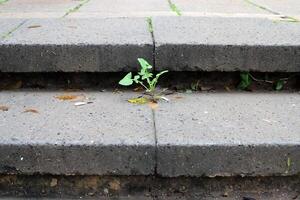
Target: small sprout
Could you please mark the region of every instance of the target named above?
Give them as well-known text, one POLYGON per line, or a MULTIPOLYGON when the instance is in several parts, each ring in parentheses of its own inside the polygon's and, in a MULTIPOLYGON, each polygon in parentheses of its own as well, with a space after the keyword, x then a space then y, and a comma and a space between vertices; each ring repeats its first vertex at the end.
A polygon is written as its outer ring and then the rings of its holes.
POLYGON ((132 72, 129 72, 124 78, 119 81, 119 84, 125 86, 129 86, 133 84, 134 83, 139 84, 147 90, 145 91, 151 94, 154 95, 154 94, 159 77, 163 74, 169 72, 166 70, 159 73, 154 76, 154 74, 149 71, 153 68, 152 67, 146 60, 142 58, 138 58, 138 61, 141 67, 140 73, 139 71, 138 74, 134 76, 133 77, 132 72))
POLYGON ((279 81, 275 82, 275 90, 278 91, 282 90, 284 85, 284 81, 282 80, 277 80, 279 81))
POLYGON ((285 173, 289 173, 289 172, 291 168, 291 159, 289 156, 287 159, 287 171, 286 169, 285 173))
POLYGON ((249 72, 241 72, 240 75, 240 80, 241 78, 240 82, 238 86, 239 89, 243 90, 247 90, 251 84, 252 82, 252 80, 250 76, 249 72))

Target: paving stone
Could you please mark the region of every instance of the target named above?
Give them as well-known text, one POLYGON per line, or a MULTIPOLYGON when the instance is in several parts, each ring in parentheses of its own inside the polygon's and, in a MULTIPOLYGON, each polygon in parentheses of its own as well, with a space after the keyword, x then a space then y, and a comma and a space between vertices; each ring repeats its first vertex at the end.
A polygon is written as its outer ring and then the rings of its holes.
POLYGON ((0 18, 50 18, 48 17, 54 18, 58 18, 63 16, 68 10, 73 8, 81 2, 80 0, 45 0, 41 1, 37 0, 10 0, 0 5, 0 18))
POLYGON ((247 3, 246 1, 242 0, 221 0, 223 1, 215 0, 188 0, 190 1, 184 0, 172 0, 172 1, 178 8, 178 9, 182 11, 183 15, 185 15, 185 13, 193 12, 208 13, 226 13, 235 14, 240 13, 259 14, 268 14, 268 12, 252 6, 247 3))
POLYGON ((252 2, 260 6, 262 6, 266 8, 284 15, 296 15, 300 16, 300 1, 296 0, 287 0, 283 1, 273 0, 250 0, 250 2, 252 2))
POLYGON ((19 26, 26 21, 23 19, 0 19, 0 42, 3 38, 7 37, 8 34, 19 26))
POLYGON ((80 8, 77 12, 72 13, 67 17, 85 17, 83 18, 92 17, 134 17, 132 16, 141 17, 147 17, 159 15, 175 15, 170 9, 167 0, 148 0, 144 1, 136 0, 100 0, 102 1, 94 0, 90 0, 89 2, 80 8))
POLYGON ((283 22, 260 18, 233 18, 211 17, 154 17, 153 20, 155 44, 156 62, 156 68, 159 70, 168 69, 172 71, 250 71, 273 72, 277 71, 290 72, 300 72, 300 31, 298 23, 283 22))
POLYGON ((106 92, 77 92, 69 93, 54 91, 19 91, 15 92, 1 92, 0 99, 0 104, 10 107, 8 111, 0 111, 0 173, 34 174, 39 173, 62 174, 66 175, 70 174, 105 175, 109 174, 122 175, 148 175, 154 173, 155 159, 155 145, 152 112, 148 106, 137 106, 130 104, 125 100, 136 95, 131 93, 121 94, 106 92), (69 101, 58 100, 56 97, 61 95, 78 95, 77 99, 69 101), (74 103, 88 100, 94 103, 75 107, 74 103), (31 111, 27 109, 35 109, 38 113, 31 111))
POLYGON ((81 71, 88 72, 104 72, 127 71, 135 70, 139 67, 137 61, 137 57, 142 57, 151 62, 153 46, 151 35, 148 30, 147 23, 145 18, 116 18, 112 19, 34 19, 30 20, 17 30, 8 38, 0 42, 0 70, 6 72, 48 72, 52 71, 75 72, 81 71))
POLYGON ((299 174, 300 170, 300 137, 299 133, 300 127, 300 97, 299 93, 293 93, 289 94, 283 93, 279 94, 273 93, 207 93, 186 95, 180 94, 183 98, 177 99, 170 97, 170 103, 166 103, 159 106, 155 113, 155 119, 158 150, 157 172, 161 175, 169 177, 178 176, 233 176, 237 175, 258 176, 287 175, 299 174))

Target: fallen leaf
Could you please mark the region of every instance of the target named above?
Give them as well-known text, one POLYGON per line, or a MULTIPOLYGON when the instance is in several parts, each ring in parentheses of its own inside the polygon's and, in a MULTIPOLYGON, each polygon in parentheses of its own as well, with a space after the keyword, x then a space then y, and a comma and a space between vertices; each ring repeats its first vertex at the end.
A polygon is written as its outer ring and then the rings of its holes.
POLYGON ((75 102, 74 105, 76 106, 80 106, 90 104, 94 102, 75 102))
POLYGON ((149 107, 153 110, 154 110, 158 107, 158 103, 154 102, 152 102, 152 101, 148 103, 149 107))
POLYGON ((136 92, 144 91, 144 88, 140 86, 135 88, 132 90, 136 92))
POLYGON ((120 190, 121 186, 120 188, 120 181, 118 180, 114 180, 110 182, 109 183, 109 188, 112 190, 116 191, 120 190))
POLYGON ((213 90, 213 87, 209 87, 201 86, 200 89, 202 91, 208 91, 213 90))
POLYGON ((65 94, 64 95, 56 96, 55 98, 59 99, 60 100, 73 100, 79 97, 77 95, 73 95, 65 94))
POLYGON ((175 96, 174 99, 182 99, 184 97, 180 96, 175 96))
POLYGON ((38 114, 39 112, 35 109, 29 108, 31 109, 26 109, 22 112, 24 113, 28 113, 29 112, 38 114))
POLYGON ((42 26, 40 25, 33 25, 31 26, 26 27, 28 28, 38 28, 42 26))
POLYGON ((54 187, 57 186, 58 180, 56 178, 52 178, 51 182, 50 183, 50 187, 54 187))
POLYGON ((6 86, 5 87, 6 90, 13 90, 18 89, 22 87, 23 83, 20 79, 19 81, 18 81, 14 83, 9 84, 6 86))
POLYGON ((4 105, 0 106, 0 110, 3 111, 8 111, 9 109, 9 107, 7 106, 2 106, 4 105))
POLYGON ((164 99, 162 100, 169 102, 169 99, 163 96, 161 96, 160 99, 164 99))
POLYGON ((138 98, 134 98, 126 100, 130 103, 137 104, 145 104, 149 102, 149 99, 142 97, 138 98))
POLYGON ((227 92, 230 92, 232 90, 227 86, 224 87, 227 92))

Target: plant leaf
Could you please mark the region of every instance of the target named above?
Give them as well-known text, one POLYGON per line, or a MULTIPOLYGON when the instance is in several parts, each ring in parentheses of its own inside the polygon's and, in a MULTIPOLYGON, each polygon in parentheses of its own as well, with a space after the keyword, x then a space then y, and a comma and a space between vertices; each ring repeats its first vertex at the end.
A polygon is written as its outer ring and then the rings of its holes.
POLYGON ((278 91, 282 90, 284 85, 284 81, 283 80, 279 80, 276 82, 275 89, 277 91, 278 91))
POLYGON ((165 70, 161 72, 157 74, 156 75, 157 80, 161 75, 168 72, 168 70, 165 70))
POLYGON ((249 75, 249 72, 241 72, 240 74, 240 78, 241 80, 238 86, 239 89, 244 90, 245 90, 251 85, 252 81, 249 75))
POLYGON ((130 71, 124 78, 119 81, 119 84, 124 86, 128 86, 133 84, 132 75, 132 74, 130 71))
POLYGON ((136 83, 140 82, 138 80, 140 77, 140 75, 135 75, 133 81, 136 83))
POLYGON ((141 69, 151 69, 152 67, 146 60, 142 58, 138 58, 138 62, 139 62, 141 67, 143 68, 141 69))
POLYGON ((150 101, 146 98, 142 97, 138 98, 136 98, 128 99, 129 104, 130 103, 137 104, 145 104, 149 102, 150 101))

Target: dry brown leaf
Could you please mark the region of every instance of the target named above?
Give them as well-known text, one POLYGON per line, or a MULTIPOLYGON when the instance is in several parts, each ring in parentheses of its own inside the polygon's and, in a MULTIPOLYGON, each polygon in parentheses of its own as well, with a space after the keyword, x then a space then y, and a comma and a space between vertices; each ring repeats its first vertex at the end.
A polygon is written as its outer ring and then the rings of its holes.
POLYGON ((154 102, 150 101, 152 102, 149 102, 148 106, 149 105, 151 109, 155 110, 158 106, 158 103, 154 102))
POLYGON ((50 187, 54 187, 57 186, 58 180, 56 178, 52 178, 51 182, 50 183, 50 187))
POLYGON ((18 89, 22 87, 23 83, 20 79, 19 81, 18 81, 14 83, 9 84, 6 86, 5 87, 6 90, 13 90, 18 89))
POLYGON ((28 28, 38 28, 42 26, 40 25, 32 25, 30 26, 26 27, 28 28))
POLYGON ((59 99, 60 100, 73 100, 78 98, 78 95, 64 94, 65 95, 56 96, 55 98, 59 99))
POLYGON ((182 99, 184 97, 180 96, 175 96, 174 99, 182 99))
POLYGON ((9 109, 9 107, 7 106, 2 106, 4 105, 0 106, 0 110, 3 111, 8 111, 9 109))
POLYGON ((134 87, 133 91, 138 92, 144 91, 144 88, 140 86, 139 86, 135 88, 134 87))
POLYGON ((114 180, 110 182, 109 183, 109 188, 112 190, 116 191, 120 190, 121 186, 120 188, 120 181, 118 180, 114 180))
POLYGON ((38 114, 39 113, 38 110, 30 108, 28 109, 26 109, 22 112, 24 113, 28 113, 29 112, 38 114))
POLYGON ((229 92, 232 90, 227 86, 225 86, 225 90, 229 92))

